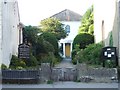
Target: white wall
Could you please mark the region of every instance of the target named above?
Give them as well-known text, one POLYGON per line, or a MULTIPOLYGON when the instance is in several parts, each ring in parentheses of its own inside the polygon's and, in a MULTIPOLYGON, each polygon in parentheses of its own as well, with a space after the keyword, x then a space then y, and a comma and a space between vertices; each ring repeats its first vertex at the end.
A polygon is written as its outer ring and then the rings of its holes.
POLYGON ((102 21, 104 21, 104 39, 107 39, 105 42, 106 47, 108 44, 109 46, 109 42, 108 38, 109 32, 113 30, 113 25, 115 17, 116 7, 116 2, 115 1, 117 0, 95 0, 94 3, 94 29, 95 41, 96 43, 102 41, 102 21))
MULTIPOLYGON (((62 20, 61 24, 62 22, 65 26, 64 27, 67 25, 71 26, 70 27, 70 33, 69 34, 65 39, 61 39, 59 42, 59 47, 61 42, 62 44, 63 42, 63 56, 65 59, 65 43, 70 43, 71 45, 71 50, 70 50, 72 53, 72 44, 74 39, 78 33, 79 27, 81 23, 79 22, 81 21, 65 21, 63 22, 62 20)), ((71 58, 71 55, 70 56, 71 58)))
POLYGON ((74 40, 75 36, 79 33, 78 32, 80 24, 80 21, 69 21, 63 22, 64 21, 60 22, 66 25, 70 25, 70 32, 68 36, 69 37, 65 37, 69 40, 74 40))
POLYGON ((94 3, 94 28, 95 42, 97 43, 101 41, 102 41, 102 22, 104 19, 104 38, 105 46, 108 46, 109 44, 109 36, 111 31, 112 31, 113 37, 113 46, 117 47, 117 51, 119 55, 119 66, 120 64, 120 34, 119 36, 120 28, 120 4, 118 4, 118 1, 120 0, 95 0, 94 3))
POLYGON ((19 15, 18 8, 16 0, 12 0, 11 2, 7 2, 10 0, 6 0, 7 3, 5 4, 3 1, 2 4, 2 28, 3 26, 2 31, 3 36, 2 39, 2 63, 6 64, 8 66, 10 62, 11 56, 13 55, 17 55, 18 53, 19 37, 19 33, 18 26, 20 22, 19 19, 19 15))
POLYGON ((0 66, 2 62, 2 11, 1 13, 2 7, 2 3, 0 1, 0 66))

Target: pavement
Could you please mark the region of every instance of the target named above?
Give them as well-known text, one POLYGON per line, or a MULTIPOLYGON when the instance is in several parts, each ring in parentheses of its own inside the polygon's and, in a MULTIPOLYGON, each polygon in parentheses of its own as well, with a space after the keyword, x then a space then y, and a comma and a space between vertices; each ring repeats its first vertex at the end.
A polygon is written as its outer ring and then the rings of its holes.
POLYGON ((114 88, 112 89, 118 88, 118 83, 82 83, 78 82, 80 83, 76 82, 56 82, 52 84, 4 84, 3 83, 2 88, 112 88, 110 89, 114 88))

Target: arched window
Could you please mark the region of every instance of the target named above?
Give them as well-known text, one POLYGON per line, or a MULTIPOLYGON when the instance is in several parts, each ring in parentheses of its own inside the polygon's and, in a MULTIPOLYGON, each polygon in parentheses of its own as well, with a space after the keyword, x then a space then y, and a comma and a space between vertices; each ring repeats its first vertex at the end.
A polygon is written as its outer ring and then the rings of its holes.
POLYGON ((66 25, 65 30, 67 33, 70 33, 70 26, 68 25, 66 25))

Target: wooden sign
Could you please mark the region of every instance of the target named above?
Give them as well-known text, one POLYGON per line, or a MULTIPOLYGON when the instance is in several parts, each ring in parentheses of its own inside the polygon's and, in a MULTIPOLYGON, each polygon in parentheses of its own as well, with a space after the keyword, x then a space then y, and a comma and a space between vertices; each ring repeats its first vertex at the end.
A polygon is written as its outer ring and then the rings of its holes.
POLYGON ((20 44, 18 48, 18 58, 25 59, 29 59, 30 57, 30 46, 24 43, 22 44, 20 44))

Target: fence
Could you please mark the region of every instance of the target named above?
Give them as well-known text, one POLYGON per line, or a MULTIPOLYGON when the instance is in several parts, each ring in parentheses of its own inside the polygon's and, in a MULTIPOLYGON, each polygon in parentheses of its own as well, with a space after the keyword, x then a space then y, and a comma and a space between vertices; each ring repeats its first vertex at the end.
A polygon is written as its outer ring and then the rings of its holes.
POLYGON ((38 83, 39 77, 39 71, 37 70, 2 70, 2 83, 38 83))

